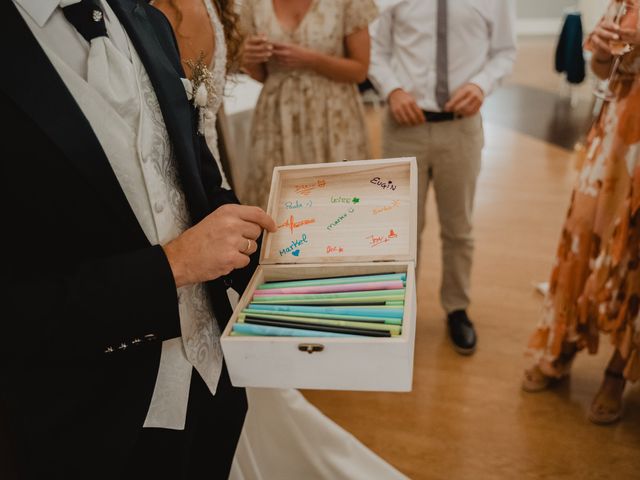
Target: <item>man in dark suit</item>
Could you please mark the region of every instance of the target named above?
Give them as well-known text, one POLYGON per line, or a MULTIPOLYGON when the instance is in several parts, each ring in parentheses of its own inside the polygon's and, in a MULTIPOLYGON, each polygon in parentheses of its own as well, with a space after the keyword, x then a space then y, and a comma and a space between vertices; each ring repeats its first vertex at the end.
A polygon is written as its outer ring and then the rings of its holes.
POLYGON ((274 223, 260 208, 239 206, 233 193, 220 188, 220 174, 197 128, 197 112, 189 103, 180 77, 184 77, 170 25, 160 13, 139 0, 91 0, 93 21, 103 21, 102 6, 115 15, 108 20, 123 30, 150 79, 170 142, 177 175, 192 226, 165 244, 153 244, 148 240, 108 159, 104 130, 100 138, 52 62, 55 31, 46 28, 65 21, 59 9, 78 0, 0 1, 0 50, 7 69, 0 77, 0 113, 5 129, 0 147, 2 166, 2 213, 5 230, 0 358, 0 478, 202 478, 227 478, 246 409, 245 391, 231 386, 224 366, 214 396, 196 370, 192 372, 184 429, 143 428, 158 374, 163 341, 182 336, 177 288, 204 282, 214 315, 222 328, 232 312, 225 291, 230 286, 242 292, 254 268, 258 238, 263 228, 274 230, 274 223))

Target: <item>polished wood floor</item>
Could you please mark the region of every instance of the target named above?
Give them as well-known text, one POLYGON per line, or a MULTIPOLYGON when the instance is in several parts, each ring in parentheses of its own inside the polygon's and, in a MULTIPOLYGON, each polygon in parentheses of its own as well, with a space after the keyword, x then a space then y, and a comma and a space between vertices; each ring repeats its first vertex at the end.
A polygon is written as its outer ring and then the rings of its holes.
MULTIPOLYGON (((531 284, 547 279, 574 177, 571 151, 494 123, 485 122, 486 143, 476 205, 476 247, 471 314, 479 333, 479 349, 473 357, 462 357, 454 353, 447 340, 443 313, 438 302, 440 264, 437 220, 433 199, 429 198, 428 225, 422 243, 423 260, 418 283, 418 321, 413 392, 407 394, 315 391, 303 392, 321 410, 412 479, 640 479, 640 385, 632 385, 626 390, 624 420, 613 427, 597 427, 586 421, 586 412, 599 384, 610 351, 605 340, 599 356, 580 355, 570 379, 555 390, 529 395, 520 390, 521 373, 527 362, 523 354, 527 340, 539 317, 541 300, 531 284)), ((379 126, 375 112, 369 116, 376 139, 379 126)))

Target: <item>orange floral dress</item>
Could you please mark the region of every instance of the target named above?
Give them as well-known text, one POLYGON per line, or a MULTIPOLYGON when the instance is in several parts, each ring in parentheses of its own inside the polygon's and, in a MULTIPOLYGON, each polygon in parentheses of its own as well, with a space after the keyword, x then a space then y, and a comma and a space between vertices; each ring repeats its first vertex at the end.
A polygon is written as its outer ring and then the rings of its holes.
POLYGON ((552 362, 559 357, 564 343, 575 343, 578 349, 585 349, 594 354, 599 346, 600 333, 608 333, 613 344, 619 351, 626 362, 624 374, 628 380, 634 381, 640 378, 640 88, 640 53, 637 49, 624 57, 612 88, 617 93, 616 100, 605 104, 588 136, 586 147, 580 154, 581 165, 560 241, 541 320, 529 343, 529 352, 538 361, 552 362))

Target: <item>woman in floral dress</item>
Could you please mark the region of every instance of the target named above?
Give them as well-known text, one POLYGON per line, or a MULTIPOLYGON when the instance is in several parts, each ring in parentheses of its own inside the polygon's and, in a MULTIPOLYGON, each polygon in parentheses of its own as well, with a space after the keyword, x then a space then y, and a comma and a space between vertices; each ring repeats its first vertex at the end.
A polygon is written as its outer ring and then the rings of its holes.
POLYGON ((253 78, 264 83, 254 114, 252 127, 251 170, 248 174, 247 197, 242 199, 245 203, 266 207, 273 167, 281 165, 364 159, 369 158, 369 147, 363 108, 357 87, 366 77, 369 63, 370 41, 367 26, 378 15, 374 0, 299 0, 294 2, 278 0, 243 0, 241 19, 247 39, 244 50, 243 65, 253 78))
POLYGON ((523 388, 527 391, 540 391, 568 375, 575 353, 586 348, 592 354, 598 350, 601 333, 607 333, 614 347, 614 352, 606 368, 603 382, 592 403, 589 419, 598 424, 612 423, 620 419, 622 410, 622 396, 626 382, 640 379, 640 47, 640 38, 637 25, 618 29, 603 19, 587 41, 587 47, 593 51, 592 68, 601 79, 609 76, 613 59, 609 45, 616 35, 636 48, 624 56, 611 86, 616 95, 615 101, 606 102, 588 137, 588 142, 582 154, 582 164, 562 233, 541 320, 530 341, 529 350, 536 363, 524 373, 523 388))

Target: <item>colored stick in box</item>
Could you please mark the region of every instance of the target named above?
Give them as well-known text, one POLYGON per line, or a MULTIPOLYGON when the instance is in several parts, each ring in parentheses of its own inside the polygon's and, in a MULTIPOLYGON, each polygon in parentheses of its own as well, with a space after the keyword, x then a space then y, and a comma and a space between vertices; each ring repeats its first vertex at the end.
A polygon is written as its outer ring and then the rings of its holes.
POLYGON ((346 315, 317 313, 313 312, 295 311, 281 311, 264 309, 263 307, 272 305, 251 304, 249 308, 244 309, 242 313, 250 314, 265 314, 270 315, 293 316, 307 318, 327 319, 336 320, 360 322, 376 323, 394 325, 402 325, 402 320, 398 318, 390 318, 358 315, 352 314, 346 315))
POLYGON ((281 328, 288 328, 309 331, 326 332, 355 335, 377 337, 391 337, 391 333, 388 331, 376 330, 361 328, 355 328, 340 326, 313 324, 294 322, 279 321, 246 317, 242 323, 255 325, 276 327, 281 328))
POLYGON ((336 277, 328 278, 312 279, 289 281, 267 282, 257 287, 258 290, 278 288, 303 287, 314 286, 333 285, 359 283, 365 283, 383 281, 388 281, 399 280, 406 283, 406 273, 399 273, 397 274, 381 274, 354 276, 336 277))
POLYGON ((329 304, 333 303, 348 304, 372 304, 390 301, 404 301, 405 289, 397 290, 381 290, 358 292, 335 293, 319 294, 294 294, 290 295, 284 294, 266 295, 254 295, 253 299, 253 303, 266 303, 286 305, 305 304, 329 304))
POLYGON ((270 320, 268 321, 279 322, 329 326, 342 327, 367 330, 374 330, 388 332, 392 335, 400 335, 401 331, 401 326, 382 323, 376 323, 357 321, 317 318, 313 318, 287 315, 283 315, 264 313, 258 313, 254 311, 244 310, 238 318, 238 322, 242 322, 249 318, 253 319, 270 320))
POLYGON ((345 337, 354 338, 356 335, 319 331, 305 330, 290 328, 275 327, 242 323, 237 323, 233 325, 233 332, 241 336, 270 336, 279 337, 283 336, 290 337, 345 337))
POLYGON ((356 305, 343 307, 341 306, 314 306, 292 305, 277 305, 253 304, 248 305, 248 309, 259 309, 264 311, 281 312, 286 312, 290 314, 304 313, 324 315, 331 315, 333 319, 335 315, 356 316, 358 317, 363 316, 383 319, 385 322, 389 319, 389 323, 401 323, 404 312, 402 306, 380 306, 356 305))
POLYGON ((399 290, 404 288, 404 283, 400 280, 394 280, 390 281, 370 282, 328 285, 306 286, 276 288, 272 288, 264 290, 258 290, 253 294, 256 296, 266 296, 280 294, 310 294, 333 293, 355 292, 366 291, 399 290))

